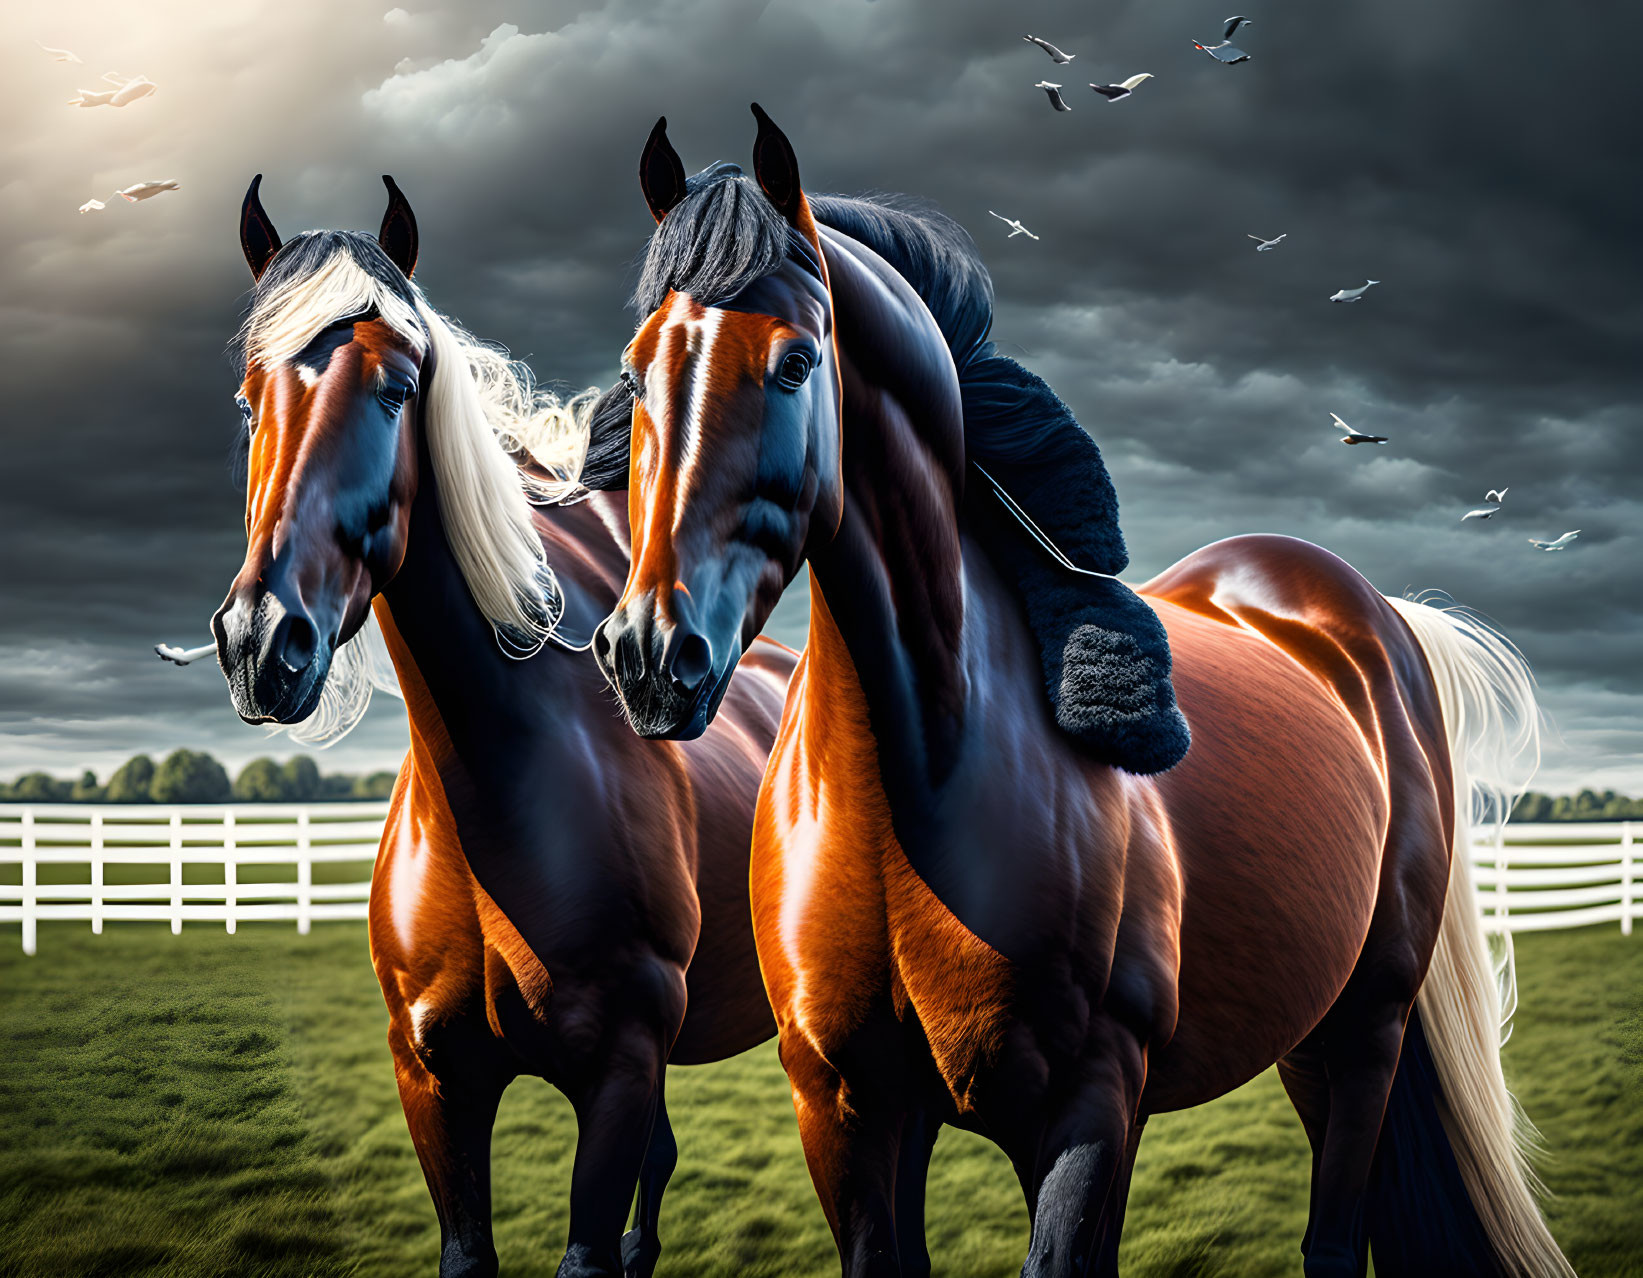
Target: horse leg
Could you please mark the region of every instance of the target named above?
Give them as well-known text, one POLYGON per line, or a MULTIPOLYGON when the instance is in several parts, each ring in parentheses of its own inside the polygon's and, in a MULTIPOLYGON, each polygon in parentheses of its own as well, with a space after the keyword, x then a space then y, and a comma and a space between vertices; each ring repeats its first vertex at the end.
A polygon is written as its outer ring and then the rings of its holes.
POLYGON ((644 1027, 634 1026, 616 1036, 622 1047, 593 1066, 591 1083, 571 1097, 577 1118, 578 1140, 572 1175, 568 1247, 557 1271, 557 1278, 620 1278, 624 1273, 622 1232, 641 1172, 653 1142, 666 1050, 661 1036, 644 1027))
POLYGON ((1119 1271, 1118 1257, 1124 1218, 1133 1170, 1146 1121, 1146 1115, 1142 1114, 1132 1123, 1128 1141, 1104 1208, 1099 1229, 1099 1244, 1092 1274, 1106 1278, 1117 1278, 1119 1271))
POLYGON ((935 1142, 942 1124, 927 1108, 917 1108, 908 1114, 903 1127, 895 1174, 894 1223, 903 1278, 929 1278, 932 1268, 925 1237, 925 1201, 929 1166, 935 1142))
POLYGON ((659 1216, 662 1196, 677 1163, 678 1150, 668 1117, 665 1101, 665 1075, 658 1085, 656 1108, 649 1144, 640 1172, 634 1226, 622 1239, 622 1259, 626 1278, 651 1278, 661 1251, 659 1236, 659 1216))
POLYGON ((1317 1209, 1317 1194, 1320 1164, 1329 1111, 1329 1089, 1327 1073, 1317 1046, 1309 1038, 1276 1063, 1278 1075, 1300 1119, 1311 1149, 1308 1222, 1301 1244, 1303 1258, 1310 1249, 1317 1209))
POLYGON ((458 1048, 451 1040, 465 1037, 448 1029, 442 1032, 437 1052, 421 1051, 396 1026, 390 1035, 402 1107, 441 1228, 440 1278, 486 1278, 499 1272, 490 1212, 490 1151, 492 1131, 501 1094, 514 1075, 502 1065, 491 1045, 458 1048))
MULTIPOLYGON (((839 1251, 844 1278, 897 1278, 902 1272, 895 1219, 900 1144, 909 1119, 909 1107, 897 1103, 878 1085, 871 1093, 854 1087, 802 1037, 794 1034, 781 1042, 781 1058, 790 1080, 808 1169, 839 1251)), ((895 1047, 879 1040, 881 1051, 872 1053, 860 1074, 879 1085, 900 1068, 895 1047)))
POLYGON ((1368 1266, 1368 1237, 1364 1198, 1399 1057, 1409 1000, 1368 1005, 1358 1001, 1338 1002, 1321 1026, 1324 1062, 1327 1072, 1327 1119, 1312 1192, 1312 1213, 1304 1269, 1309 1278, 1362 1278, 1368 1266))
POLYGON ((1097 1047, 1082 1064, 1082 1075, 1068 1100, 1046 1126, 1039 1146, 1036 1202, 1028 1257, 1021 1278, 1049 1278, 1091 1271, 1102 1215, 1130 1146, 1146 1067, 1143 1044, 1118 1024, 1111 1023, 1094 1037, 1097 1047))

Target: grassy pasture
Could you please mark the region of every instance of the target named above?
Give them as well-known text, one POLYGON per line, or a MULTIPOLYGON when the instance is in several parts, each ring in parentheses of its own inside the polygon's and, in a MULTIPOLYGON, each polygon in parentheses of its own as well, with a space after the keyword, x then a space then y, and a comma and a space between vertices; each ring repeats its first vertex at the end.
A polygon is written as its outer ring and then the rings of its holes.
MULTIPOLYGON (((84 924, 42 924, 38 957, 22 957, 15 926, 0 928, 0 1275, 400 1275, 435 1272, 439 1234, 399 1110, 384 1038, 386 1016, 370 969, 362 924, 318 924, 307 938, 288 925, 242 925, 237 936, 198 924, 174 938, 164 924, 111 924, 99 938, 84 924)), ((1625 938, 1613 927, 1523 936, 1518 943, 1521 1006, 1506 1062, 1521 1099, 1545 1132, 1552 1226, 1583 1276, 1643 1274, 1643 937, 1625 938)), ((663 1274, 747 1277, 838 1273, 831 1242, 805 1173, 781 1069, 769 1044, 729 1063, 670 1072, 669 1097, 682 1155, 663 1214, 663 1274)), ((1126 1273, 1152 1276, 1297 1274, 1306 1202, 1306 1151, 1298 1124, 1271 1072, 1208 1107, 1151 1121, 1136 1174, 1124 1244, 1126 1273)), ((504 1274, 551 1276, 561 1254, 574 1126, 568 1105, 544 1083, 521 1079, 505 1097, 496 1134, 496 1227, 504 1274)), ((927 1230, 938 1274, 962 1278, 1016 1274, 1025 1250, 1026 1216, 1004 1159, 981 1140, 949 1130, 937 1144, 927 1230)))

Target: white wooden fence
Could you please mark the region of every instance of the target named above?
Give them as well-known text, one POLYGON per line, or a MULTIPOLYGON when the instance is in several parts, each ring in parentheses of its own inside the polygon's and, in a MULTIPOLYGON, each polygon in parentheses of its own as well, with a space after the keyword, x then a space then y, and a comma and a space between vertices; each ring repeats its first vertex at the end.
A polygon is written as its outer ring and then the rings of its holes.
POLYGON ((294 921, 305 934, 314 920, 365 919, 372 869, 387 811, 386 802, 298 805, 266 804, 226 806, 0 805, 0 923, 21 922, 23 952, 34 954, 39 920, 89 921, 98 934, 106 921, 169 921, 174 934, 187 922, 220 922, 231 935, 241 921, 294 921), (314 866, 352 863, 360 867, 343 882, 314 882, 314 866))
MULTIPOLYGON (((294 921, 304 934, 315 920, 365 918, 370 875, 388 805, 380 802, 295 805, 186 806, 0 805, 0 924, 20 921, 24 953, 35 953, 38 920, 89 921, 97 934, 106 920, 169 921, 175 934, 185 922, 221 922, 231 934, 242 921, 294 921), (357 864, 360 870, 346 882, 313 882, 314 865, 357 864), (214 867, 194 874, 221 881, 185 882, 184 866, 214 867), (295 866, 294 876, 271 880, 259 874, 295 866)), ((1527 931, 1617 922, 1627 935, 1643 912, 1632 822, 1508 825, 1498 838, 1493 831, 1477 831, 1474 844, 1475 879, 1490 930, 1527 931)))

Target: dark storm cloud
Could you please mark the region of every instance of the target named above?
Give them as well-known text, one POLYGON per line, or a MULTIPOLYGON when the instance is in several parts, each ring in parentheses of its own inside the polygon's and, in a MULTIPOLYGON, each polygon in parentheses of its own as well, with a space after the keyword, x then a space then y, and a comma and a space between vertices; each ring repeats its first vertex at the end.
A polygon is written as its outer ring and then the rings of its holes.
MULTIPOLYGON (((1643 440, 1639 419, 1638 103, 1619 3, 1558 12, 1486 5, 1272 6, 1242 36, 1252 62, 1222 67, 1191 48, 1226 16, 1202 5, 709 0, 385 9, 303 1, 232 19, 187 4, 145 28, 117 6, 68 13, 48 31, 11 30, 156 79, 160 93, 122 112, 69 112, 59 104, 79 68, 25 62, 9 86, 0 278, 0 391, 6 404, 0 494, 5 606, 0 622, 0 773, 38 764, 64 770, 139 746, 206 743, 231 756, 261 751, 261 733, 238 725, 212 669, 164 669, 146 651, 154 639, 197 640, 240 559, 241 499, 226 479, 234 382, 222 353, 247 281, 233 234, 238 202, 251 172, 264 171, 266 207, 286 234, 315 225, 374 226, 382 210, 378 172, 393 172, 416 206, 424 238, 419 278, 435 304, 570 387, 608 380, 633 321, 622 306, 649 223, 634 178, 638 148, 659 113, 690 168, 748 157, 756 98, 789 132, 811 189, 907 191, 930 199, 972 228, 996 276, 999 340, 1051 381, 1102 443, 1119 488, 1136 575, 1147 576, 1209 539, 1261 528, 1327 544, 1392 593, 1438 585, 1503 623, 1531 656, 1563 733, 1551 779, 1643 788, 1638 572, 1643 440), (160 175, 184 185, 150 203, 75 217, 86 196, 160 175), (1328 412, 1393 440, 1382 450, 1337 445, 1328 412), (1083 87, 1140 71, 1157 77, 1114 106, 1083 87), (1497 485, 1513 487, 1501 517, 1460 525, 1459 514, 1497 485), (1027 27, 1080 56, 1060 69, 1020 39, 1027 27), (987 208, 1020 218, 1043 239, 1006 241, 987 208), (1062 80, 1072 112, 1052 114, 1033 81, 1062 80), (1542 556, 1527 541, 1582 528, 1571 551, 1542 556), (1323 299, 1368 277, 1385 281, 1354 307, 1323 299), (1247 233, 1290 235, 1274 253, 1256 254, 1247 233)), ((342 748, 358 760, 391 752, 402 735, 391 707, 342 748)), ((778 618, 783 638, 802 639, 802 600, 778 618)))

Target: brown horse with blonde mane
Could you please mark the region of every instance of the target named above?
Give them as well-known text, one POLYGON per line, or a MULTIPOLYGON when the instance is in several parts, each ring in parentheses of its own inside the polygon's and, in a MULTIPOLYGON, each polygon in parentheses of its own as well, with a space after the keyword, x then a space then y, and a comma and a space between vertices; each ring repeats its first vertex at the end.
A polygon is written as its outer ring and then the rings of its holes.
MULTIPOLYGON (((757 970, 746 890, 754 800, 794 657, 776 644, 755 648, 724 699, 724 725, 693 745, 639 742, 624 725, 582 643, 614 602, 627 566, 624 505, 585 488, 600 483, 598 457, 584 458, 587 418, 532 390, 526 373, 434 312, 411 277, 418 257, 416 221, 395 184, 380 236, 315 230, 282 244, 258 199, 258 178, 245 199, 240 238, 257 287, 242 338, 248 546, 244 563, 212 625, 238 713, 250 723, 346 722, 350 711, 333 704, 360 688, 373 608, 408 707, 411 745, 393 794, 372 884, 368 926, 404 1113, 442 1226, 441 1275, 496 1274, 490 1207, 490 1135, 502 1090, 520 1073, 544 1076, 571 1099, 579 1123, 562 1278, 652 1274, 660 1248, 656 1215, 677 1155, 662 1092, 666 1064, 718 1060, 767 1039, 774 1029, 757 970), (622 1235, 638 1187, 635 1229, 622 1235), (522 448, 561 462, 544 469, 522 448)), ((625 483, 626 406, 619 415, 621 465, 605 478, 625 483)))
POLYGON ((1297 539, 1243 536, 1202 549, 1131 593, 1110 485, 1093 444, 1043 382, 987 345, 992 289, 968 235, 941 215, 884 201, 806 196, 788 140, 758 107, 753 178, 723 164, 690 180, 659 123, 641 158, 641 185, 658 222, 636 299, 643 321, 625 356, 634 402, 630 489, 631 573, 594 649, 642 735, 689 738, 710 724, 738 658, 801 563, 810 566, 811 628, 759 798, 752 867, 756 939, 808 1163, 847 1275, 927 1275, 922 1196, 933 1139, 943 1123, 984 1133, 1014 1164, 1033 1220, 1024 1276, 1114 1273, 1128 1182, 1148 1115, 1208 1102, 1276 1063, 1313 1148, 1312 1208, 1302 1250, 1308 1275, 1363 1275, 1371 1246, 1379 1275, 1569 1273, 1535 1203, 1498 1057, 1501 1008, 1466 862, 1471 789, 1507 744, 1533 744, 1536 714, 1528 671, 1510 644, 1464 614, 1383 597, 1340 559, 1297 539))

